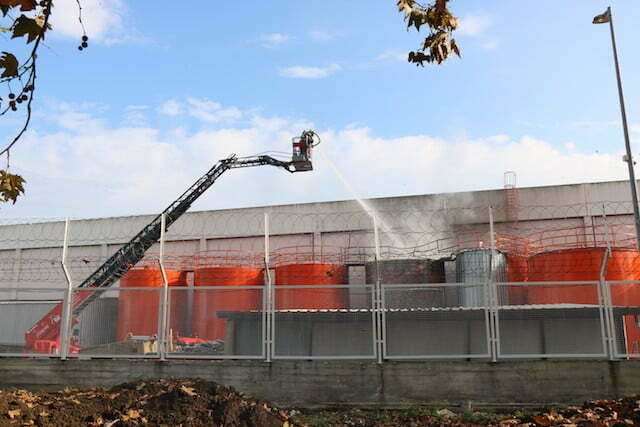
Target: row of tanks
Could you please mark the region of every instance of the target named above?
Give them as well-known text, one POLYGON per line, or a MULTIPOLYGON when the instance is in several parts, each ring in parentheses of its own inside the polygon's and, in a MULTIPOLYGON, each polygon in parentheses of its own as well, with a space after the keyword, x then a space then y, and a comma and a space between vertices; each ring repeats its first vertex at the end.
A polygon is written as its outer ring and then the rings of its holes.
MULTIPOLYGON (((365 283, 372 284, 378 282, 399 287, 388 286, 384 295, 386 308, 419 309, 437 307, 483 307, 486 294, 483 284, 490 278, 497 282, 538 282, 599 281, 605 248, 589 248, 545 252, 528 257, 511 255, 487 249, 464 250, 448 260, 418 259, 398 259, 364 263, 365 283), (445 266, 446 261, 455 262, 455 282, 469 284, 469 286, 446 286, 447 276, 445 266), (419 289, 404 288, 399 285, 424 284, 435 285, 419 289)), ((221 312, 258 311, 264 302, 261 288, 266 282, 264 260, 260 254, 207 252, 198 254, 189 262, 170 266, 166 271, 171 297, 169 320, 175 335, 188 334, 207 340, 225 339, 226 321, 221 312), (188 286, 187 273, 193 270, 193 287, 188 286), (202 286, 213 289, 199 290, 202 286), (237 287, 257 287, 249 289, 237 287)), ((325 251, 321 253, 301 252, 274 258, 272 277, 276 290, 274 308, 278 310, 325 310, 370 307, 366 295, 354 295, 352 290, 342 287, 318 289, 311 285, 349 285, 349 266, 340 252, 325 251)), ((500 305, 561 304, 598 304, 598 286, 558 285, 540 286, 500 286, 498 296, 500 305)), ((159 309, 159 293, 131 290, 122 293, 119 299, 117 337, 120 342, 132 336, 156 334, 159 309)), ((605 275, 606 280, 640 280, 640 257, 638 251, 614 249, 609 257, 605 275)), ((121 280, 121 288, 138 287, 160 288, 164 284, 160 271, 150 264, 131 269, 121 280)), ((621 286, 612 287, 613 304, 640 305, 640 286, 621 286)), ((628 328, 627 334, 636 334, 636 329, 628 328)))
MULTIPOLYGON (((201 253, 195 256, 192 263, 182 263, 165 269, 170 290, 169 326, 174 335, 180 336, 190 329, 190 335, 209 341, 223 339, 225 335, 226 319, 218 314, 224 312, 241 312, 258 311, 263 304, 262 286, 267 282, 264 260, 259 254, 245 253, 201 253), (187 273, 193 270, 193 287, 188 286, 187 273), (184 325, 187 318, 191 319, 190 325, 184 325)), ((120 342, 136 336, 152 336, 157 330, 160 302, 159 293, 126 288, 161 288, 163 284, 162 275, 157 267, 144 265, 135 267, 120 279, 120 288, 124 290, 119 297, 117 338, 120 342)), ((340 256, 325 253, 285 256, 277 259, 271 275, 275 284, 282 286, 327 285, 348 285, 348 266, 339 262, 340 256)), ((348 304, 348 293, 346 288, 317 289, 302 287, 298 289, 285 288, 278 291, 274 303, 275 310, 316 310, 345 308, 348 304)))

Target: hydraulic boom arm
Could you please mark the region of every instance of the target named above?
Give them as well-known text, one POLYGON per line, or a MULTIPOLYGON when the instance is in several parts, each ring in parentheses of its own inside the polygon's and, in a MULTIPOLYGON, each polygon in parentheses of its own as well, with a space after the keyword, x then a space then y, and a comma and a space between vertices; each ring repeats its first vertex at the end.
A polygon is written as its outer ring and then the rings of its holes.
MULTIPOLYGON (((111 286, 144 257, 146 251, 160 238, 162 214, 164 215, 167 229, 180 218, 201 195, 214 184, 219 177, 230 169, 269 165, 283 168, 291 173, 312 170, 311 155, 311 150, 317 143, 314 137, 318 136, 312 131, 304 131, 299 138, 294 139, 293 146, 293 156, 291 161, 282 161, 269 156, 263 155, 251 157, 239 158, 234 154, 225 159, 221 160, 199 179, 177 199, 147 225, 127 243, 109 258, 77 287, 87 289, 106 288, 111 286)), ((62 304, 58 304, 29 330, 25 333, 25 340, 28 348, 35 349, 37 342, 42 340, 55 341, 59 340, 62 304)), ((77 292, 72 305, 72 312, 75 316, 94 300, 100 296, 100 292, 77 292)))

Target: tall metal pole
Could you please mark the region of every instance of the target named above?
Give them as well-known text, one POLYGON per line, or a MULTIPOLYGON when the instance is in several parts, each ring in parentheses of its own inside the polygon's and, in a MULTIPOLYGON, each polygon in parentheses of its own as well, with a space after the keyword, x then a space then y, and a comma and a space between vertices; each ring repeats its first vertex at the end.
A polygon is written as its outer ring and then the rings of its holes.
POLYGON ((636 234, 636 245, 640 249, 640 213, 639 209, 635 175, 634 169, 634 165, 631 148, 624 99, 620 71, 616 43, 611 6, 607 10, 609 17, 610 29, 615 66, 622 120, 625 141, 626 153, 626 161, 628 165, 628 169, 635 222, 636 234))

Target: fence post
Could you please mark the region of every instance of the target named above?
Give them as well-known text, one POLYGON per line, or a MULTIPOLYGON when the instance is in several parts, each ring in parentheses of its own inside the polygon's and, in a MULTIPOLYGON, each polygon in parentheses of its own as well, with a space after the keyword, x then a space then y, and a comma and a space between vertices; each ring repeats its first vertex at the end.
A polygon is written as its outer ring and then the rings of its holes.
POLYGON ((168 289, 168 281, 164 265, 164 251, 165 243, 166 221, 166 214, 162 213, 161 219, 160 248, 158 262, 163 282, 163 286, 160 297, 161 299, 159 325, 158 350, 161 362, 166 360, 167 347, 168 327, 169 326, 168 317, 169 310, 168 309, 169 298, 168 289))
POLYGON ((67 283, 67 287, 63 301, 63 313, 60 325, 60 354, 62 361, 67 359, 70 342, 70 336, 72 324, 72 320, 73 284, 72 279, 67 267, 68 245, 69 219, 65 219, 65 223, 61 265, 67 283))
POLYGON ((488 208, 489 216, 490 244, 490 258, 488 279, 487 283, 488 293, 488 298, 490 326, 490 340, 491 346, 490 350, 492 362, 496 362, 498 353, 499 328, 498 313, 497 309, 498 303, 498 299, 497 286, 495 280, 494 264, 497 259, 494 225, 493 210, 492 206, 490 204, 488 208))
POLYGON ((612 311, 612 303, 610 290, 610 286, 606 280, 606 272, 611 251, 611 238, 610 231, 606 215, 606 208, 603 204, 603 223, 605 228, 606 248, 600 272, 598 289, 599 297, 599 301, 601 305, 601 317, 604 323, 604 330, 606 345, 605 349, 609 355, 609 360, 614 360, 616 351, 615 348, 615 323, 612 311))
POLYGON ((264 211, 264 259, 265 269, 266 289, 263 295, 263 319, 264 341, 263 345, 266 357, 264 361, 271 362, 273 347, 272 328, 272 324, 274 316, 273 309, 273 289, 270 271, 269 225, 269 217, 268 212, 264 211))
POLYGON ((372 216, 374 231, 375 259, 376 271, 376 281, 374 289, 373 298, 374 302, 373 307, 376 314, 374 327, 377 353, 377 363, 383 363, 384 339, 384 335, 383 331, 384 327, 383 313, 384 307, 382 302, 383 294, 381 286, 380 264, 379 262, 381 257, 380 248, 379 229, 377 219, 374 213, 372 216))

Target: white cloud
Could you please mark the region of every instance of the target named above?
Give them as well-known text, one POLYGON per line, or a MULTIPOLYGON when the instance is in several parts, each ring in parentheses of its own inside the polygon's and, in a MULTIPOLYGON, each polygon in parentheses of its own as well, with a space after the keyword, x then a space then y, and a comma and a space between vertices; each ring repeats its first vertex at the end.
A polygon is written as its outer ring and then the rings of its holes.
POLYGON ((62 102, 57 102, 50 100, 46 100, 46 107, 49 111, 47 115, 39 112, 35 112, 40 115, 46 120, 55 123, 60 129, 82 133, 83 132, 97 132, 105 127, 104 120, 96 116, 108 109, 103 105, 92 103, 84 103, 79 105, 62 102))
POLYGON ((503 143, 507 142, 511 139, 506 135, 501 134, 499 135, 494 135, 487 138, 486 138, 488 142, 503 143))
MULTIPOLYGON (((90 44, 94 40, 105 41, 123 37, 123 18, 125 11, 125 7, 122 0, 110 0, 106 1, 98 0, 82 0, 82 20, 86 29, 90 44)), ((61 36, 74 38, 79 40, 82 35, 82 28, 78 20, 78 4, 76 0, 56 0, 51 18, 53 33, 61 36)))
POLYGON ((287 43, 291 39, 288 35, 280 33, 272 33, 270 34, 265 34, 260 36, 257 40, 263 47, 268 48, 275 48, 287 43))
MULTIPOLYGON (((28 180, 27 195, 15 205, 3 206, 3 215, 16 217, 35 216, 101 216, 159 212, 218 160, 234 153, 244 156, 272 150, 290 152, 290 139, 304 129, 314 127, 311 123, 275 117, 255 116, 236 125, 229 125, 213 130, 190 131, 177 127, 163 134, 153 127, 135 128, 108 125, 98 113, 69 108, 46 112, 58 126, 47 132, 31 131, 12 155, 12 166, 28 180)), ((624 179, 627 172, 620 160, 621 152, 601 153, 582 153, 574 146, 556 147, 545 141, 530 136, 515 140, 502 134, 478 139, 445 140, 425 135, 412 135, 396 138, 380 138, 366 127, 351 126, 343 129, 321 132, 322 144, 317 148, 335 161, 346 177, 363 197, 387 196, 501 188, 504 170, 517 171, 519 186, 528 186, 624 179)), ((194 208, 205 209, 351 198, 323 157, 316 153, 313 173, 291 175, 272 168, 230 171, 194 208)), ((205 100, 199 103, 216 112, 225 109, 205 100)), ((186 114, 193 105, 187 102, 183 107, 186 114)))
POLYGON ((339 38, 342 34, 341 32, 322 29, 316 29, 308 32, 308 37, 312 40, 320 42, 329 41, 339 38))
POLYGON ((481 35, 487 31, 492 25, 492 20, 489 16, 485 15, 468 15, 462 18, 461 18, 459 26, 457 30, 460 34, 473 37, 481 35))
POLYGON ((175 100, 168 100, 161 105, 158 109, 158 112, 165 115, 173 116, 177 116, 183 114, 183 108, 182 103, 175 100))
POLYGON ((337 64, 334 63, 326 67, 294 66, 280 69, 279 74, 283 77, 289 78, 312 79, 316 79, 325 78, 341 70, 341 67, 337 64))
POLYGON ((185 114, 207 123, 230 122, 240 119, 243 115, 242 111, 235 107, 224 108, 218 103, 207 99, 193 98, 188 98, 186 102, 182 102, 175 100, 169 100, 165 102, 156 110, 161 114, 172 116, 179 116, 185 114))
POLYGON ((242 113, 238 108, 234 107, 224 108, 218 103, 203 99, 189 98, 188 101, 188 114, 202 121, 212 123, 223 121, 232 121, 240 119, 242 117, 242 113))
POLYGON ((146 112, 148 111, 149 107, 145 105, 130 105, 125 107, 124 114, 124 119, 126 124, 131 126, 138 127, 147 127, 148 123, 146 112))
POLYGON ((393 50, 387 50, 376 56, 375 61, 401 61, 406 62, 408 55, 406 51, 391 49, 393 50))

